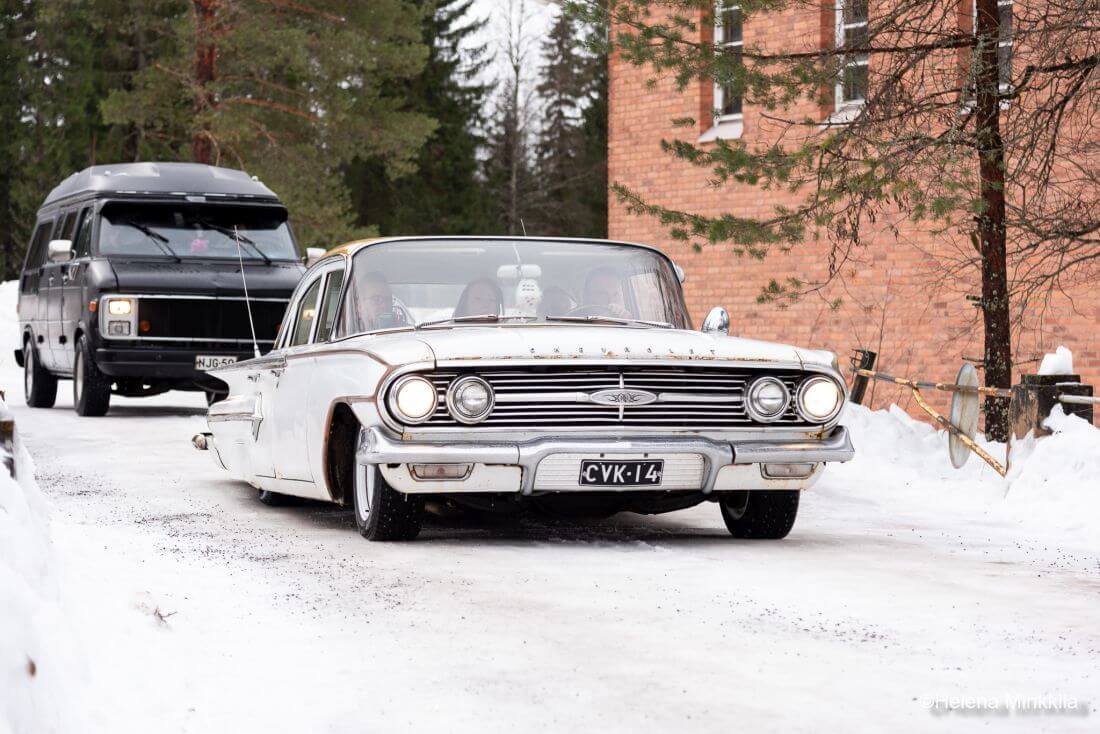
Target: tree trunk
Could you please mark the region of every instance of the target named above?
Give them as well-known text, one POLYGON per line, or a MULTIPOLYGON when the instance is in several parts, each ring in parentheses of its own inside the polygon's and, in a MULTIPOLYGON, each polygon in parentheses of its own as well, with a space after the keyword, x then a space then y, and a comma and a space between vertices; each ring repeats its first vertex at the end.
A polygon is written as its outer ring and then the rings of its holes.
MULTIPOLYGON (((977 247, 981 263, 985 385, 994 387, 1011 388, 1012 370, 1011 338, 1006 247, 1005 172, 1005 151, 1000 126, 1001 118, 997 49, 1000 25, 996 0, 976 0, 976 34, 978 39, 975 81, 975 112, 981 210, 977 219, 977 247)), ((988 438, 1001 441, 1008 440, 1008 405, 1003 398, 987 398, 985 406, 986 417, 985 430, 988 438)))
POLYGON ((195 16, 195 49, 193 69, 194 94, 193 103, 193 115, 194 129, 192 141, 192 160, 197 163, 214 164, 217 157, 209 124, 208 114, 215 107, 215 99, 211 84, 216 78, 216 68, 217 48, 214 38, 214 28, 219 0, 192 0, 195 16))

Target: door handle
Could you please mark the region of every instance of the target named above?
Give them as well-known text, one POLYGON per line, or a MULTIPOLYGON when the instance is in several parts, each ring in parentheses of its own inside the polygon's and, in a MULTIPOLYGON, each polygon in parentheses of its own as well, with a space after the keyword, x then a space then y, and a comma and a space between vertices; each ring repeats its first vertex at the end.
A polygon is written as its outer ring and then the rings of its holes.
POLYGON ((269 372, 274 376, 279 377, 285 370, 285 368, 269 368, 269 372))

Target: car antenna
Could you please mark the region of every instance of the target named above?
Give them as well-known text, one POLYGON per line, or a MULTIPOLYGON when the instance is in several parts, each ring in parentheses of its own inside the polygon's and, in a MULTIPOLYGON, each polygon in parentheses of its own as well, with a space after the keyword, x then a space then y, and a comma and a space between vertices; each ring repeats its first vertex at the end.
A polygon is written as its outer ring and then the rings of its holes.
POLYGON ((248 292, 240 240, 237 226, 234 224, 233 231, 241 272, 245 303, 247 312, 254 353, 254 358, 259 358, 261 354, 258 346, 249 296, 248 292))
POLYGON ((523 235, 524 239, 528 236, 526 232, 525 224, 523 219, 521 218, 520 220, 521 228, 523 235))

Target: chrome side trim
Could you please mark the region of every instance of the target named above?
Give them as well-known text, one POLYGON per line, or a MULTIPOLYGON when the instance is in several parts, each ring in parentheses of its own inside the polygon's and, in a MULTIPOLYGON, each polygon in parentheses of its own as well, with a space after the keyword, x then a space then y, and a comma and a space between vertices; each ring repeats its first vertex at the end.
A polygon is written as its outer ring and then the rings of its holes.
POLYGON ((261 405, 261 394, 243 396, 231 396, 210 406, 207 416, 208 423, 237 421, 250 422, 253 441, 257 438, 260 425, 263 420, 261 405))

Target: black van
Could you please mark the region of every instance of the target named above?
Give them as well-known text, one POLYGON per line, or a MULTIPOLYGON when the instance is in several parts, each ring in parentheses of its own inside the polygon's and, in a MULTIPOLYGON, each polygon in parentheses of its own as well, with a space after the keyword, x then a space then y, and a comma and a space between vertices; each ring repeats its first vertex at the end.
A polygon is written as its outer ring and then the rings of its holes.
POLYGON ((58 378, 73 378, 75 409, 81 415, 104 415, 112 393, 128 396, 147 396, 173 389, 205 391, 212 402, 226 387, 203 370, 253 356, 253 328, 260 351, 270 350, 291 293, 305 270, 283 206, 271 189, 240 171, 188 163, 136 163, 90 167, 66 179, 49 194, 39 211, 20 282, 18 310, 22 331, 22 348, 16 351, 17 362, 24 368, 27 405, 46 408, 54 405, 58 378), (246 289, 252 313, 246 307, 246 289))

